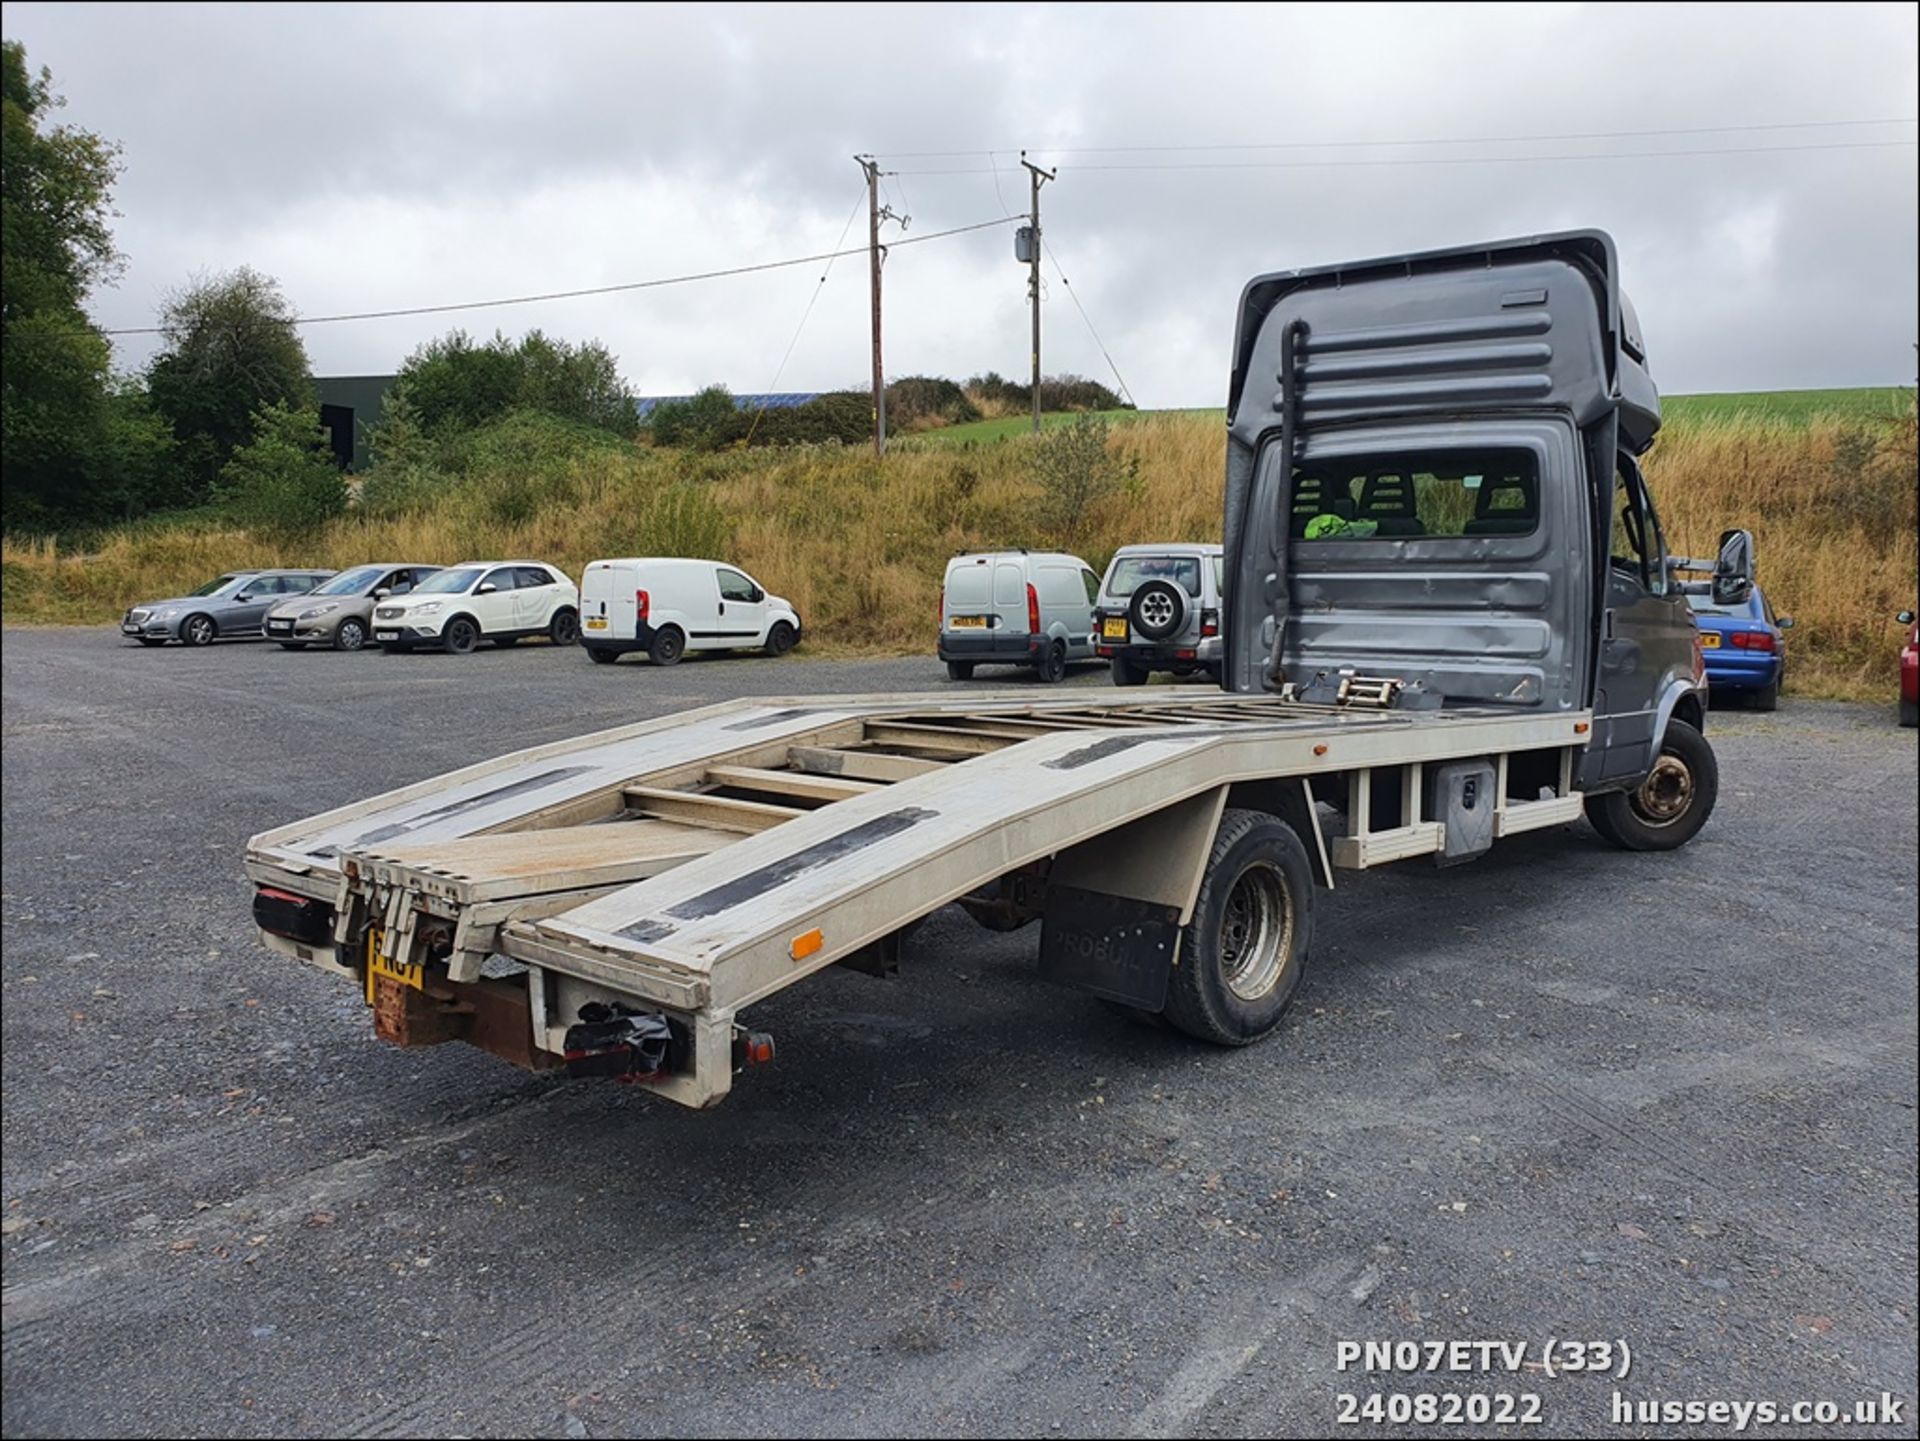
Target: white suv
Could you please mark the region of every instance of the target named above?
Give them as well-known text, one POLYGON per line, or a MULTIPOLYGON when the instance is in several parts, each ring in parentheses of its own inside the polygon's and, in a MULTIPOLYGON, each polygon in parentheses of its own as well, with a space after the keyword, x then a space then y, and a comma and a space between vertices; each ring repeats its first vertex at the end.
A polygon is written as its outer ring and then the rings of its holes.
POLYGON ((387 598, 373 610, 374 639, 388 654, 431 645, 456 654, 469 653, 483 639, 503 647, 527 636, 545 635, 558 645, 574 645, 579 638, 578 593, 569 579, 553 567, 530 561, 465 562, 433 573, 404 596, 387 598))
POLYGON ((1223 550, 1219 544, 1169 543, 1125 545, 1115 555, 1101 584, 1095 612, 1097 655, 1110 660, 1113 682, 1120 686, 1144 685, 1152 671, 1170 671, 1181 677, 1203 670, 1218 683, 1222 663, 1221 604, 1223 550))

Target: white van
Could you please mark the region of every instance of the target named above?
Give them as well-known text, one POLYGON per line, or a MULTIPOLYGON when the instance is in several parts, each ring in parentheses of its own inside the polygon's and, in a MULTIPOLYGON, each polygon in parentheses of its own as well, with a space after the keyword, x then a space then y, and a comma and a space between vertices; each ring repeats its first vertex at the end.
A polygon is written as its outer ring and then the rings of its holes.
POLYGON ((791 649, 801 637, 801 620, 790 602, 771 594, 742 570, 716 561, 678 558, 624 558, 593 561, 586 569, 581 584, 581 642, 595 663, 612 663, 622 654, 644 650, 656 665, 673 665, 685 652, 757 648, 775 657, 791 649))
POLYGON ((978 663, 1031 666, 1040 680, 1051 682, 1064 678, 1069 662, 1094 658, 1093 608, 1101 580, 1083 560, 1069 554, 1017 551, 960 554, 948 562, 942 593, 938 654, 952 680, 970 679, 978 663))

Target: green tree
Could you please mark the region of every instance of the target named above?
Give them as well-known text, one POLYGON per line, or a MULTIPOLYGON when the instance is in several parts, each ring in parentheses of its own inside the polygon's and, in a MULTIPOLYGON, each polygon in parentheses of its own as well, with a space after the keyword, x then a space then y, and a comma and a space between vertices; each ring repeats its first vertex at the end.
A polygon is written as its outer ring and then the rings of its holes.
POLYGON ((1063 546, 1071 547, 1079 541, 1089 518, 1088 512, 1096 503, 1120 489, 1128 480, 1132 470, 1115 459, 1108 449, 1109 427, 1106 418, 1083 412, 1071 423, 1044 432, 1034 443, 1033 472, 1041 487, 1037 519, 1041 528, 1063 546))
POLYGON ((252 417, 253 439, 236 448, 220 474, 216 496, 238 522, 257 533, 287 539, 308 537, 347 509, 349 495, 346 481, 323 441, 316 411, 298 410, 276 401, 265 406, 252 417))
POLYGON ((536 329, 516 343, 499 333, 487 344, 479 345, 459 329, 417 348, 402 368, 399 380, 408 387, 422 425, 434 435, 477 427, 513 409, 536 410, 631 437, 638 426, 633 398, 619 375, 616 358, 598 341, 575 344, 549 338, 536 329))
POLYGON ((649 417, 650 429, 656 444, 701 449, 715 449, 732 436, 738 412, 731 394, 726 385, 708 385, 689 399, 664 401, 654 407, 649 417))
POLYGON ((236 450, 252 442, 257 415, 272 406, 303 410, 314 403, 309 360, 293 323, 294 313, 275 280, 244 266, 229 273, 196 281, 168 298, 161 317, 163 347, 148 369, 148 383, 153 405, 171 423, 191 479, 210 488, 236 450))
POLYGON ((49 113, 64 103, 54 92, 49 71, 30 72, 23 45, 7 40, 0 48, 0 465, 6 476, 1 516, 8 527, 53 525, 129 513, 155 485, 152 425, 143 422, 138 398, 118 393, 111 378, 109 343, 84 313, 83 303, 93 288, 114 278, 121 263, 110 232, 111 188, 120 171, 118 146, 86 130, 49 124, 49 113))

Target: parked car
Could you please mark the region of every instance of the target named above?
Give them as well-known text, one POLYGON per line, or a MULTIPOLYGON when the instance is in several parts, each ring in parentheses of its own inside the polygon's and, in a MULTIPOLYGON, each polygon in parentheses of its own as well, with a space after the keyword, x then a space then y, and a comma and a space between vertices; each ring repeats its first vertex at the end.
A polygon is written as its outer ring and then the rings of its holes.
POLYGON ((591 561, 581 579, 582 645, 594 663, 614 663, 621 655, 643 650, 656 665, 673 665, 687 652, 757 648, 772 656, 783 655, 800 640, 801 619, 791 602, 771 594, 745 571, 717 561, 683 558, 617 558, 591 561))
POLYGON ((1204 670, 1218 681, 1223 644, 1220 625, 1222 548, 1219 544, 1171 543, 1126 545, 1115 554, 1102 581, 1095 608, 1096 654, 1109 660, 1114 684, 1121 687, 1143 685, 1155 670, 1186 676, 1204 670))
POLYGON ((572 645, 578 640, 578 592, 570 580, 555 568, 532 561, 480 561, 440 569, 416 584, 408 595, 384 599, 374 607, 374 637, 385 652, 394 653, 429 645, 457 655, 471 652, 482 639, 504 647, 526 637, 544 635, 558 645, 572 645))
POLYGON ((142 603, 127 610, 121 624, 122 633, 146 646, 160 646, 175 639, 188 646, 209 646, 215 639, 256 637, 263 634, 263 622, 268 610, 291 596, 307 594, 334 573, 326 570, 240 570, 223 574, 184 597, 142 603))
POLYGON ((368 642, 372 629, 372 613, 377 601, 410 592, 418 582, 438 570, 438 566, 379 563, 355 567, 339 573, 304 596, 278 604, 266 613, 265 633, 287 650, 298 650, 312 644, 328 645, 340 651, 358 651, 368 642))
POLYGON ((1920 623, 1913 610, 1902 610, 1895 618, 1909 629, 1900 653, 1900 682, 1899 723, 1905 727, 1914 727, 1920 723, 1920 623))
POLYGON ((1064 678, 1070 662, 1094 657, 1092 606, 1099 589, 1099 578, 1084 561, 1068 553, 1015 551, 966 553, 949 560, 943 584, 937 652, 951 680, 969 680, 980 663, 1030 666, 1041 681, 1054 682, 1064 678))
POLYGON ((1793 627, 1792 617, 1777 617, 1757 584, 1745 602, 1722 605, 1709 594, 1687 593, 1703 651, 1711 695, 1717 700, 1727 697, 1743 698, 1757 710, 1775 711, 1786 668, 1786 631, 1793 627))

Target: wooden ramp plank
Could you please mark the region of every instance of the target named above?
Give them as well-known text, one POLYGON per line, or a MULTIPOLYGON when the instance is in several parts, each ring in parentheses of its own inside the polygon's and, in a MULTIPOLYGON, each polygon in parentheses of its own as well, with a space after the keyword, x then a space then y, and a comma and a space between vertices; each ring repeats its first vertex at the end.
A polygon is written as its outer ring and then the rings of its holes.
POLYGON ((737 835, 663 820, 634 820, 540 831, 520 831, 357 853, 356 863, 383 873, 403 872, 466 904, 553 891, 612 885, 644 879, 733 843, 737 835))
POLYGON ((897 782, 946 768, 951 762, 890 755, 875 752, 808 746, 794 746, 789 753, 789 762, 799 770, 811 775, 829 775, 887 783, 897 782))
POLYGON ((696 825, 748 833, 763 831, 808 812, 803 808, 643 786, 624 787, 624 794, 636 809, 646 814, 696 825))
POLYGON ((834 801, 882 788, 879 782, 736 765, 709 766, 705 773, 706 779, 713 784, 811 800, 834 801))

